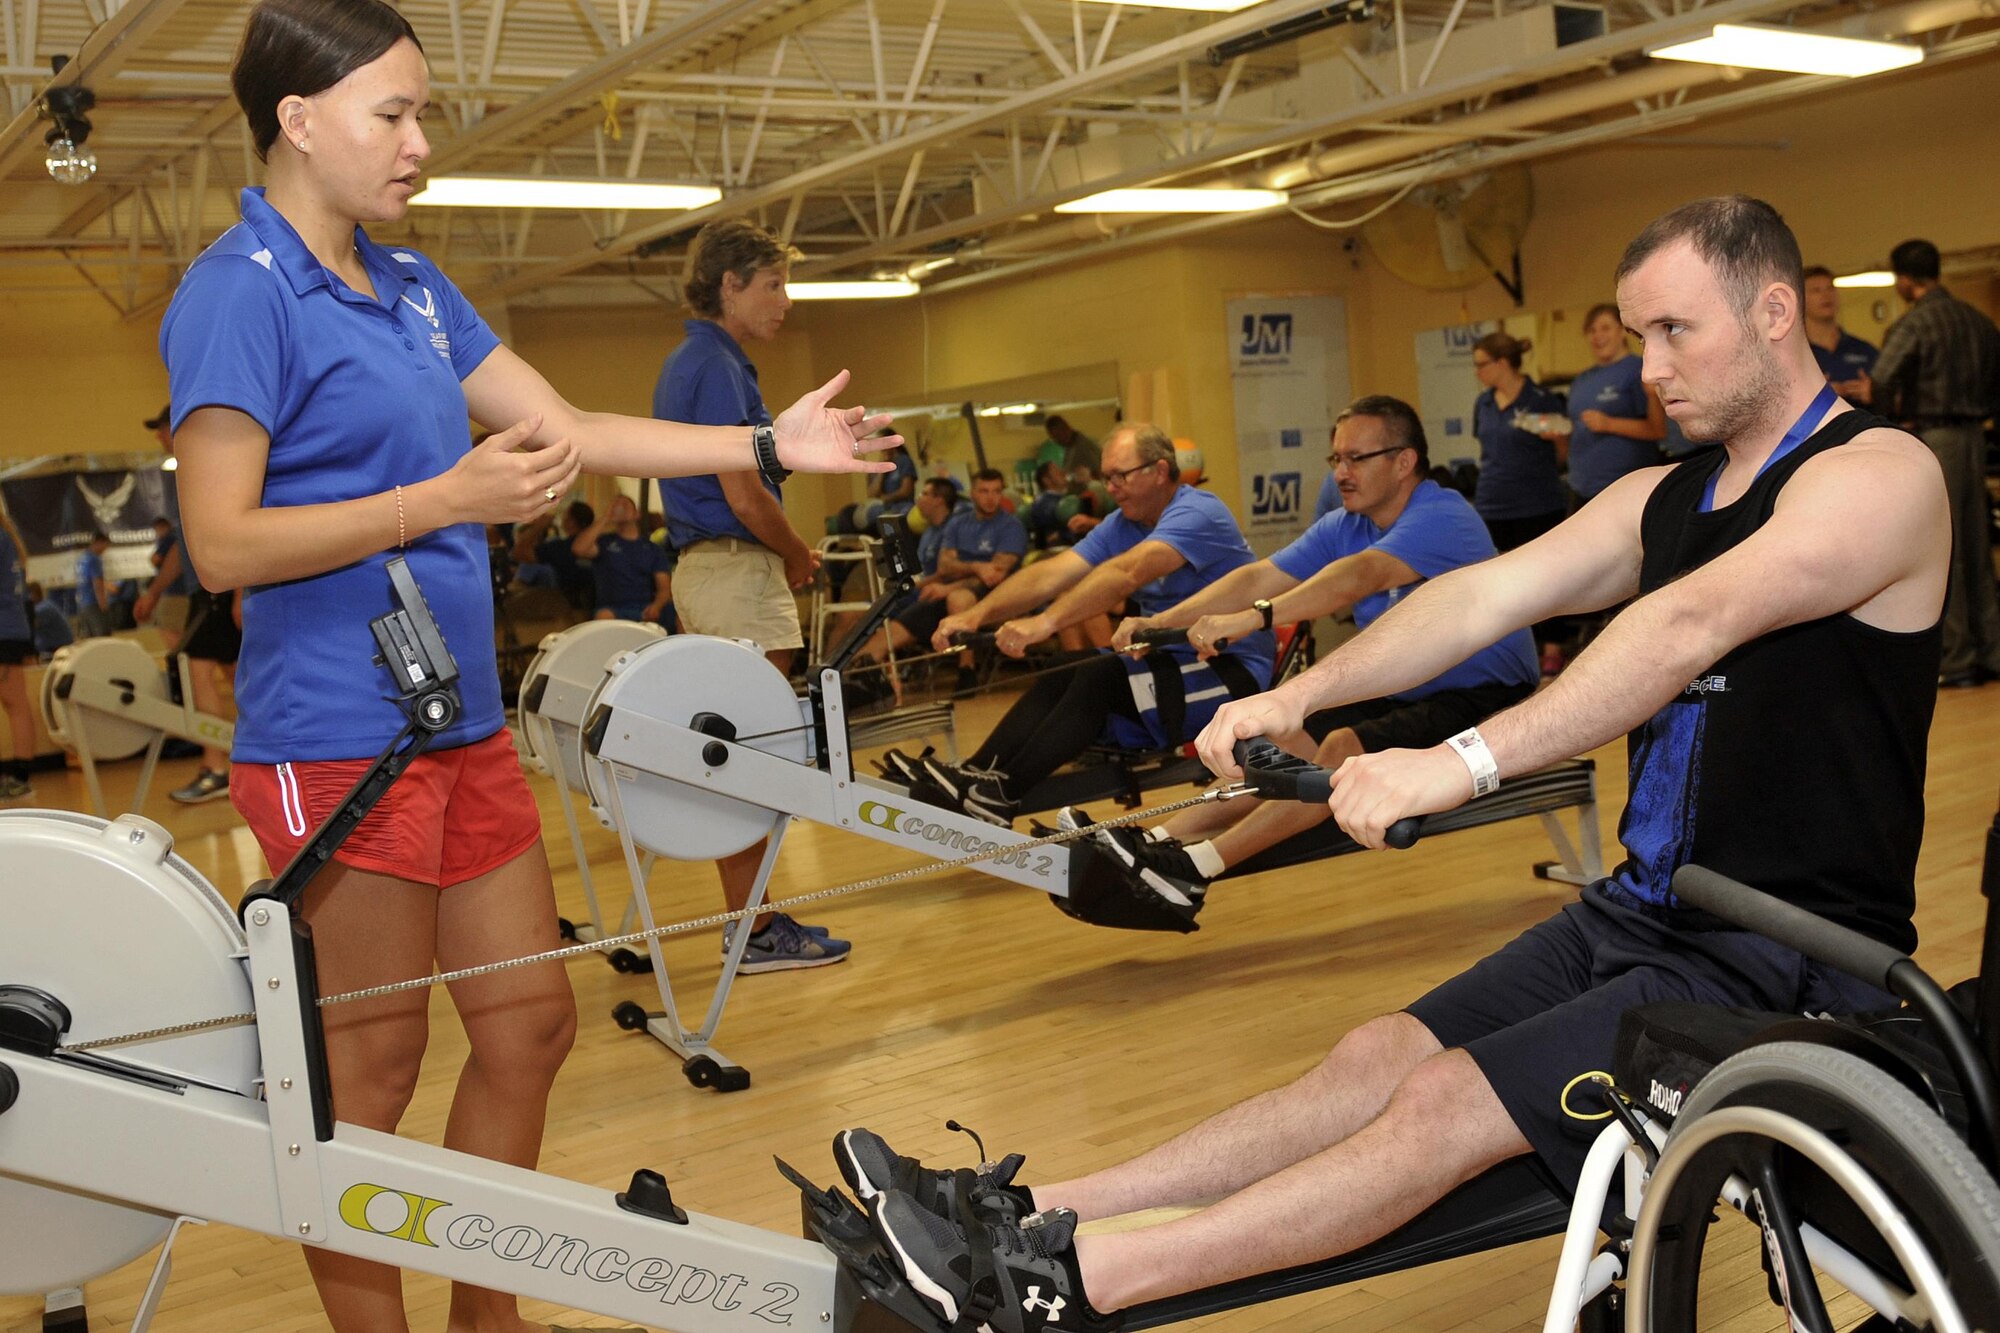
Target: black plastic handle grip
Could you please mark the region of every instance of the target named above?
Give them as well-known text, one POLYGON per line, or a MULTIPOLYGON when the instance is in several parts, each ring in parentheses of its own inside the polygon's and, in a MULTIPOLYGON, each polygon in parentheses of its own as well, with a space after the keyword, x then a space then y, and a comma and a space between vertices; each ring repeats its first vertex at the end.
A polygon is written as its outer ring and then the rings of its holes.
MULTIPOLYGON (((1290 754, 1262 737, 1239 740, 1235 743, 1234 754, 1248 784, 1261 796, 1272 799, 1324 804, 1330 797, 1333 774, 1329 771, 1290 754)), ((1407 849, 1417 843, 1421 830, 1421 817, 1410 816, 1397 820, 1385 831, 1384 839, 1388 846, 1401 850, 1407 849)))
MULTIPOLYGON (((1150 646, 1170 646, 1185 645, 1189 643, 1189 631, 1186 627, 1169 628, 1164 626, 1136 631, 1132 637, 1132 643, 1150 646)), ((1212 646, 1218 651, 1228 648, 1230 640, 1224 638, 1215 641, 1212 646)))
POLYGON ((1881 989, 1895 990, 1888 980, 1889 971, 1907 958, 1902 952, 1701 866, 1685 865, 1672 878, 1673 892, 1683 903, 1765 937, 1881 989))
POLYGON ((956 631, 950 637, 949 642, 954 647, 990 646, 996 642, 996 632, 989 630, 978 630, 976 631, 956 631))

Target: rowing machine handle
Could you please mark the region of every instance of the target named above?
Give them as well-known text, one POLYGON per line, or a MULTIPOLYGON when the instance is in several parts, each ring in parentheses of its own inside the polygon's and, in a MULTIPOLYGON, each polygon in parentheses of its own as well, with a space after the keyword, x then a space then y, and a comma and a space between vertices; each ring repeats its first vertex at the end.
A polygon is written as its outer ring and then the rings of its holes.
POLYGON ((989 630, 979 630, 975 631, 955 631, 948 640, 952 646, 962 648, 970 647, 991 646, 996 642, 996 632, 989 630))
MULTIPOLYGON (((1189 644, 1189 630, 1184 627, 1171 628, 1160 627, 1140 630, 1133 634, 1132 643, 1136 645, 1159 646, 1173 646, 1189 644)), ((1213 647, 1219 651, 1228 647, 1229 639, 1216 640, 1213 647)))
MULTIPOLYGON (((1333 775, 1330 771, 1289 754, 1267 739, 1259 737, 1237 740, 1234 754, 1248 784, 1262 797, 1306 803, 1324 803, 1330 798, 1333 775)), ((1397 820, 1386 830, 1384 840, 1390 846, 1400 850, 1413 846, 1420 836, 1421 817, 1411 816, 1397 820)))
POLYGON ((1696 864, 1684 866, 1672 876, 1673 892, 1682 903, 1764 937, 1882 989, 1898 991, 1888 980, 1889 971, 1907 958, 1901 951, 1696 864))

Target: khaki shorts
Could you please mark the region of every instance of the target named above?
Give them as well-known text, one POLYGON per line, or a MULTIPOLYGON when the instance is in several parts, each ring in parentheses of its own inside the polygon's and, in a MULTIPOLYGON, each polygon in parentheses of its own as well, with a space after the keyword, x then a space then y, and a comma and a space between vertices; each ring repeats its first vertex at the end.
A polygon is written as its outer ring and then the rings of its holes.
POLYGON ((783 557, 758 544, 736 539, 719 539, 694 543, 683 549, 672 577, 673 600, 680 626, 687 632, 750 640, 766 652, 804 647, 796 600, 785 580, 783 557))
POLYGON ((186 626, 190 599, 184 594, 165 594, 157 600, 151 619, 146 623, 154 628, 173 633, 183 632, 186 626))

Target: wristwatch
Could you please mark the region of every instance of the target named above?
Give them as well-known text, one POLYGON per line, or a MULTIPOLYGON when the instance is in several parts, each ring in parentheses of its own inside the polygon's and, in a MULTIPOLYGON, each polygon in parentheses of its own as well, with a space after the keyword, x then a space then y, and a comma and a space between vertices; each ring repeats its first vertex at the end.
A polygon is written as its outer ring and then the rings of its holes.
POLYGON ((752 428, 753 451, 758 471, 765 481, 773 485, 780 485, 791 475, 791 471, 781 466, 777 452, 774 429, 768 425, 757 425, 752 428))
POLYGON ((1252 609, 1258 612, 1262 619, 1262 629, 1268 631, 1273 628, 1274 619, 1272 602, 1267 599, 1258 599, 1252 602, 1252 609))

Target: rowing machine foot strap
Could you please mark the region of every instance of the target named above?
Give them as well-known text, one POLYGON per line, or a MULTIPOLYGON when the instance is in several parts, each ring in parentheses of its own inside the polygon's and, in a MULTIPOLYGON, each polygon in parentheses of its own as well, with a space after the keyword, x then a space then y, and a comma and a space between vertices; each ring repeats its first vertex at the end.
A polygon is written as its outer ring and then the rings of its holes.
POLYGON ((1052 896, 1053 903, 1066 915, 1089 924, 1118 929, 1191 933, 1199 929, 1196 919, 1206 899, 1196 896, 1187 904, 1174 903, 1143 884, 1135 882, 1109 854, 1088 839, 1070 845, 1069 896, 1052 896))

